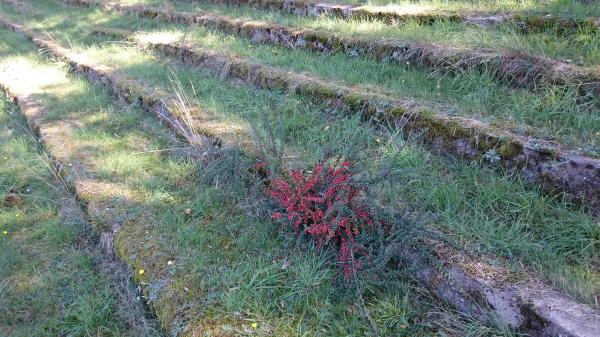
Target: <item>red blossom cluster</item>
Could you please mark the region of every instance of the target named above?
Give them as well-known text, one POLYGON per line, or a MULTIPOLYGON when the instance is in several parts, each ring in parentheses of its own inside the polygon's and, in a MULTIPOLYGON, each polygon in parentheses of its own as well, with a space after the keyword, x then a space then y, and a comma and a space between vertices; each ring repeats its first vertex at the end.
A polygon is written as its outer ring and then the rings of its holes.
POLYGON ((370 209, 363 204, 357 197, 362 190, 353 180, 352 163, 345 161, 338 164, 328 165, 319 162, 308 176, 299 171, 291 171, 291 184, 280 176, 273 180, 271 186, 266 192, 286 211, 274 213, 273 218, 287 220, 293 227, 296 235, 303 233, 314 239, 319 247, 333 241, 338 251, 338 261, 342 267, 344 276, 347 280, 354 275, 354 271, 360 269, 360 264, 355 257, 359 256, 364 250, 364 246, 357 242, 357 238, 362 231, 373 226, 374 221, 370 209))

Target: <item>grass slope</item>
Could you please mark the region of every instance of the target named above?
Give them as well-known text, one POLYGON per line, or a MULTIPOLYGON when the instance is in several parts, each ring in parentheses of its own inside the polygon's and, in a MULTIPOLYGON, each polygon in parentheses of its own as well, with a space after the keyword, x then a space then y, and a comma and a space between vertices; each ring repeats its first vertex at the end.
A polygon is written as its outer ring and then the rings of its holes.
MULTIPOLYGON (((327 253, 287 251, 273 224, 250 215, 245 211, 245 201, 231 197, 237 195, 225 185, 226 178, 202 182, 205 175, 193 161, 175 151, 161 151, 184 146, 154 120, 136 108, 115 105, 103 90, 70 77, 66 85, 39 91, 38 96, 50 110, 49 120, 72 120, 80 127, 64 137, 72 147, 66 159, 82 167, 93 193, 83 193, 83 197, 98 209, 95 225, 106 230, 116 218, 123 227, 117 238, 118 255, 135 268, 138 280, 148 290, 146 299, 156 308, 159 319, 170 332, 272 335, 362 335, 368 329, 357 310, 352 296, 341 291, 331 281, 337 270, 326 261, 327 253)), ((122 45, 87 36, 88 23, 118 21, 119 16, 106 16, 97 12, 61 13, 61 7, 55 7, 51 18, 35 25, 50 32, 67 46, 71 44, 91 58, 110 65, 150 86, 174 93, 172 79, 176 75, 187 93, 223 122, 264 135, 275 126, 278 142, 297 154, 295 164, 305 168, 329 151, 360 161, 370 169, 391 161, 393 168, 408 171, 394 186, 378 186, 386 206, 411 205, 463 249, 474 254, 493 254, 492 261, 520 270, 523 264, 544 274, 551 282, 594 306, 599 287, 594 261, 598 261, 599 241, 598 226, 581 210, 575 209, 563 201, 550 199, 525 188, 519 179, 500 175, 478 164, 470 165, 437 156, 390 134, 382 134, 356 119, 324 114, 325 108, 309 104, 294 96, 248 88, 122 45)), ((486 335, 511 333, 492 330, 455 315, 428 298, 422 289, 406 280, 368 294, 368 302, 375 320, 386 334, 409 336, 429 335, 439 330, 451 335, 486 335)), ((36 51, 22 37, 1 31, 5 46, 0 53, 40 62, 36 51)))
MULTIPOLYGON (((155 308, 158 318, 168 333, 187 335, 198 334, 278 336, 337 336, 362 335, 369 329, 355 307, 353 296, 331 283, 337 268, 327 260, 327 252, 319 253, 311 249, 302 253, 286 250, 273 225, 249 215, 240 206, 241 200, 233 198, 222 182, 203 183, 196 163, 177 151, 153 151, 183 147, 154 119, 146 116, 138 108, 115 105, 105 91, 78 79, 66 76, 63 69, 39 57, 36 50, 22 36, 1 31, 6 78, 46 74, 42 79, 28 81, 30 86, 18 89, 33 93, 47 108, 41 128, 51 151, 61 163, 70 163, 78 175, 71 174, 79 195, 88 205, 95 227, 101 231, 115 223, 122 226, 116 238, 116 246, 120 257, 134 268, 137 280, 146 290, 145 299, 155 308)), ((454 331, 476 331, 475 335, 504 334, 457 315, 429 298, 423 290, 407 280, 368 298, 373 317, 386 334, 417 336, 429 335, 437 330, 454 331), (443 328, 423 320, 426 315, 447 322, 443 328)))
POLYGON ((600 61, 598 52, 600 45, 600 32, 589 30, 582 30, 563 36, 559 33, 550 29, 540 32, 523 34, 518 26, 509 22, 501 24, 493 28, 484 28, 462 22, 440 21, 430 24, 409 20, 392 27, 380 21, 365 21, 341 19, 327 16, 318 18, 299 16, 273 11, 267 11, 245 7, 234 7, 198 2, 159 0, 128 0, 124 3, 148 4, 158 6, 165 5, 179 10, 194 11, 208 11, 218 14, 260 21, 266 21, 291 26, 314 29, 322 29, 344 36, 361 35, 374 38, 396 38, 404 40, 436 42, 452 46, 457 45, 488 48, 500 48, 517 52, 524 52, 558 59, 585 65, 597 65, 600 61))
MULTIPOLYGON (((81 22, 90 21, 116 21, 120 18, 99 13, 82 11, 85 18, 72 25, 74 13, 70 13, 68 22, 59 14, 54 18, 56 33, 70 31, 69 41, 60 34, 55 34, 65 45, 74 44, 87 56, 105 64, 110 64, 123 73, 163 90, 175 94, 171 78, 178 77, 185 92, 200 103, 201 107, 225 123, 247 131, 254 130, 260 134, 267 134, 274 125, 278 131, 279 142, 296 154, 293 161, 306 168, 327 153, 334 153, 367 163, 367 167, 375 169, 382 160, 392 160, 395 169, 405 169, 410 171, 393 186, 382 188, 381 195, 390 207, 400 204, 416 207, 421 213, 431 215, 432 223, 465 250, 475 254, 492 253, 494 263, 506 264, 517 270, 523 269, 523 264, 545 275, 552 283, 592 305, 598 305, 595 297, 600 286, 595 263, 598 259, 599 243, 599 231, 593 220, 580 210, 574 210, 565 201, 551 199, 524 187, 523 182, 513 177, 500 175, 478 164, 470 165, 438 157, 389 134, 381 134, 355 119, 322 114, 327 108, 309 104, 298 98, 232 84, 198 70, 169 62, 126 46, 83 34, 75 35, 74 31, 83 29, 81 22)), ((52 29, 48 23, 37 24, 52 29)))
POLYGON ((418 2, 407 0, 332 0, 331 3, 340 3, 374 5, 382 5, 392 9, 397 8, 401 10, 435 10, 456 11, 460 12, 467 11, 492 12, 490 13, 503 12, 532 13, 564 15, 567 14, 574 17, 583 16, 600 16, 600 9, 594 3, 589 1, 567 0, 555 0, 551 1, 535 0, 462 0, 455 1, 441 0, 419 0, 418 2))

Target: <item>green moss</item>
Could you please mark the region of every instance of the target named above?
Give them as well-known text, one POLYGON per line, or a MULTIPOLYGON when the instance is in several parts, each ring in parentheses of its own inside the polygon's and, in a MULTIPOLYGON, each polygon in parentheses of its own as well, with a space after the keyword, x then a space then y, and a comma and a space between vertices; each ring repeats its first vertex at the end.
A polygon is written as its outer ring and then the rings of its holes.
POLYGON ((404 116, 408 114, 406 113, 409 113, 405 108, 401 107, 394 107, 388 110, 388 114, 393 118, 403 117, 404 116))
POLYGON ((364 114, 363 118, 367 119, 371 118, 376 117, 378 110, 378 106, 375 104, 371 102, 368 102, 365 111, 365 116, 364 114))
POLYGON ((522 144, 519 143, 514 141, 506 141, 498 150, 498 152, 502 159, 508 160, 513 158, 518 155, 521 154, 523 149, 522 144))
POLYGON ((351 110, 352 109, 356 109, 363 105, 365 101, 368 101, 366 99, 359 94, 350 93, 344 96, 344 100, 351 110))
MULTIPOLYGON (((245 62, 233 62, 230 64, 230 68, 229 73, 244 79, 247 78, 252 68, 252 64, 245 62)), ((218 70, 216 71, 220 70, 215 68, 212 70, 218 70)))
POLYGON ((329 44, 330 38, 330 33, 322 31, 312 30, 307 30, 302 33, 305 40, 312 42, 319 42, 325 45, 329 44))
POLYGON ((338 96, 336 90, 329 85, 315 82, 311 82, 303 85, 301 90, 304 95, 309 95, 313 96, 317 98, 335 98, 338 96))

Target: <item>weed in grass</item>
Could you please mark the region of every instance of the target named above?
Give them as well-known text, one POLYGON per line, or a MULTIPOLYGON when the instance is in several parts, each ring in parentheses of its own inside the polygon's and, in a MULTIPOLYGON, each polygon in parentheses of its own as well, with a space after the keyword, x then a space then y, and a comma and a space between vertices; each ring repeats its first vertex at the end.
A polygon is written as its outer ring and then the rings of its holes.
POLYGON ((338 252, 337 260, 343 271, 344 277, 348 280, 352 278, 356 269, 360 269, 361 264, 358 260, 358 255, 364 253, 365 247, 356 240, 365 231, 369 231, 378 221, 374 217, 370 208, 359 199, 359 195, 364 191, 365 187, 358 187, 353 179, 352 163, 346 161, 338 162, 334 161, 326 164, 318 163, 307 177, 300 171, 290 172, 291 183, 278 176, 272 182, 272 186, 267 192, 284 211, 271 214, 273 218, 279 220, 283 219, 291 225, 296 236, 301 235, 313 238, 319 247, 329 244, 335 245, 338 252))

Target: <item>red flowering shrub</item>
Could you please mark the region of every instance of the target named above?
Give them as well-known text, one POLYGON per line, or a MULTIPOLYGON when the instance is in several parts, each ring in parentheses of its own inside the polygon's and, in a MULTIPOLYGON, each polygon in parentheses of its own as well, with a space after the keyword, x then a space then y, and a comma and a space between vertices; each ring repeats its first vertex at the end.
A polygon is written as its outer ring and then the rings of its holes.
POLYGON ((342 266, 344 278, 349 279, 360 266, 356 258, 365 250, 363 245, 359 243, 357 239, 360 233, 369 228, 373 227, 374 221, 370 209, 359 200, 358 196, 363 190, 353 181, 352 162, 343 162, 338 164, 328 165, 321 163, 317 164, 312 172, 307 177, 300 171, 294 171, 290 173, 291 183, 280 177, 275 178, 267 192, 284 210, 273 214, 273 218, 282 219, 292 225, 296 235, 304 234, 314 239, 319 247, 332 242, 337 249, 338 261, 342 266))

